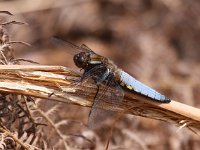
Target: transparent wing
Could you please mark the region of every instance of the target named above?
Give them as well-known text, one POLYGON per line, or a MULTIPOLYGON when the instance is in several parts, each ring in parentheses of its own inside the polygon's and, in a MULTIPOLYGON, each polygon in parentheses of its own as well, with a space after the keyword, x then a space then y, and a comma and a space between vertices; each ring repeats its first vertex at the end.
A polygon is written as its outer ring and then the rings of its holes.
POLYGON ((86 72, 83 72, 85 73, 81 76, 80 80, 77 81, 77 80, 71 85, 73 86, 77 86, 82 84, 88 81, 89 79, 93 79, 93 77, 96 77, 97 78, 96 74, 97 75, 101 73, 101 71, 106 67, 102 65, 99 65, 94 67, 93 68, 86 72))
MULTIPOLYGON (((124 96, 124 92, 117 82, 115 80, 113 75, 109 75, 99 86, 100 86, 100 92, 98 92, 94 100, 93 105, 90 112, 89 117, 88 124, 90 129, 95 129, 99 127, 105 123, 107 121, 109 121, 111 123, 111 127, 112 125, 118 116, 120 114, 116 111, 114 111, 117 106, 122 102, 124 96), (109 102, 111 107, 107 108, 109 109, 103 109, 107 107, 109 102)), ((84 73, 82 78, 80 82, 76 82, 73 86, 79 85, 85 82, 89 79, 92 79, 93 77, 97 78, 96 77, 102 78, 100 74, 104 75, 101 73, 105 70, 105 66, 103 65, 99 65, 95 67, 84 73)))
POLYGON ((83 43, 80 47, 82 50, 89 51, 94 53, 93 50, 92 50, 87 46, 84 44, 83 43))
POLYGON ((106 69, 104 65, 98 65, 94 67, 85 72, 84 73, 82 76, 83 80, 93 77, 97 77, 97 76, 101 77, 101 73, 102 75, 104 73, 106 69))
POLYGON ((114 77, 109 77, 109 78, 107 81, 106 85, 103 86, 103 90, 101 87, 101 92, 97 93, 97 95, 94 101, 93 106, 90 113, 88 122, 89 128, 94 129, 95 129, 101 126, 108 121, 110 123, 110 127, 112 127, 113 124, 120 114, 120 112, 118 112, 114 109, 122 102, 124 96, 124 92, 123 91, 116 81, 115 82, 114 77), (111 107, 107 108, 108 107, 108 103, 112 104, 111 105, 111 107), (105 109, 106 108, 108 109, 105 109))
POLYGON ((68 41, 66 41, 62 40, 57 37, 53 37, 52 39, 51 37, 51 42, 55 45, 57 45, 63 47, 63 48, 68 50, 70 52, 68 53, 75 54, 79 53, 83 51, 87 52, 90 51, 94 52, 92 50, 85 45, 83 44, 80 46, 78 46, 68 41))

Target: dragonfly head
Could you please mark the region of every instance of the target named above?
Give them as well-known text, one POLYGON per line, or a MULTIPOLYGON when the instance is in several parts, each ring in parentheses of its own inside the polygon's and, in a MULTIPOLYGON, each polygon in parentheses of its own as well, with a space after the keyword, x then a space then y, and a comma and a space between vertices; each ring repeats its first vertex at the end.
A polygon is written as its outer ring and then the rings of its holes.
POLYGON ((83 69, 87 67, 88 63, 90 60, 90 54, 87 52, 81 52, 79 53, 73 56, 75 57, 73 59, 76 66, 83 69))

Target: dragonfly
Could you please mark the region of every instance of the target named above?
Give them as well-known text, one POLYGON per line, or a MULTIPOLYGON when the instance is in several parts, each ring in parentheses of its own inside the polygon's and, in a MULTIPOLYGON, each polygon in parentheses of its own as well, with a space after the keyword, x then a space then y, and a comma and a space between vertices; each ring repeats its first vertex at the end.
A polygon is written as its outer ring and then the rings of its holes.
POLYGON ((116 111, 110 110, 106 110, 102 108, 105 104, 105 99, 109 99, 111 101, 112 107, 116 107, 120 105, 124 98, 124 90, 131 92, 139 94, 147 97, 154 101, 162 103, 169 103, 171 100, 165 96, 148 86, 137 80, 132 76, 118 67, 109 59, 94 52, 94 51, 84 44, 78 46, 68 41, 63 41, 59 39, 53 39, 61 44, 74 49, 78 50, 76 54, 74 55, 73 60, 76 66, 82 70, 84 70, 79 82, 84 82, 85 80, 92 79, 98 88, 94 97, 93 104, 89 116, 88 124, 90 128, 96 128, 109 116, 113 117, 118 115, 116 111), (99 92, 101 85, 103 85, 103 92, 99 92), (110 94, 107 92, 112 91, 110 94))

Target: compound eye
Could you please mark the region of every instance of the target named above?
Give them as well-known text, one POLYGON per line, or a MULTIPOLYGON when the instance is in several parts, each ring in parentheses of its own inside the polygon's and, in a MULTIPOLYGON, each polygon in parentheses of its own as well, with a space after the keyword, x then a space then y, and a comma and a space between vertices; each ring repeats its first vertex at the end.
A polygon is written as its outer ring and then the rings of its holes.
POLYGON ((83 56, 80 56, 78 60, 80 63, 84 63, 85 60, 83 56))
POLYGON ((84 68, 86 63, 88 63, 84 61, 86 61, 84 55, 80 54, 76 54, 74 57, 74 61, 77 67, 82 68, 84 68))

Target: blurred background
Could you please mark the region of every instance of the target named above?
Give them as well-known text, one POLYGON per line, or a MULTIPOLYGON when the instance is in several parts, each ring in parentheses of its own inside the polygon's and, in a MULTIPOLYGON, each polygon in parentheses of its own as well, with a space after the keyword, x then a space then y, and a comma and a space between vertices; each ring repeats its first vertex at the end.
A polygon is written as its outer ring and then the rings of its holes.
MULTIPOLYGON (((0 10, 7 10, 14 14, 14 16, 2 16, 1 22, 12 20, 22 21, 30 25, 11 25, 7 26, 11 40, 16 41, 24 41, 30 43, 32 47, 27 47, 19 45, 14 46, 16 58, 23 58, 32 60, 44 65, 61 65, 72 68, 77 69, 73 63, 72 55, 67 48, 52 44, 51 37, 56 36, 61 39, 70 41, 78 45, 84 43, 96 52, 113 60, 118 66, 132 75, 144 83, 156 89, 170 98, 177 101, 200 108, 200 81, 199 77, 200 73, 200 16, 200 1, 190 0, 136 0, 132 1, 128 0, 59 0, 55 1, 51 0, 0 0, 0 10)), ((117 123, 112 136, 109 149, 152 150, 199 150, 200 146, 199 137, 186 129, 178 130, 178 127, 164 122, 138 117, 126 115, 117 123)), ((87 119, 89 108, 84 108, 67 104, 62 104, 58 118, 72 119, 87 123, 87 119)), ((102 149, 105 145, 106 127, 102 127, 99 131, 92 134, 95 142, 93 146, 83 147, 90 149, 102 149)), ((64 132, 76 134, 84 134, 89 137, 87 129, 71 125, 63 127, 64 132)), ((72 148, 83 149, 80 145, 85 145, 73 139, 71 142, 72 148)))

